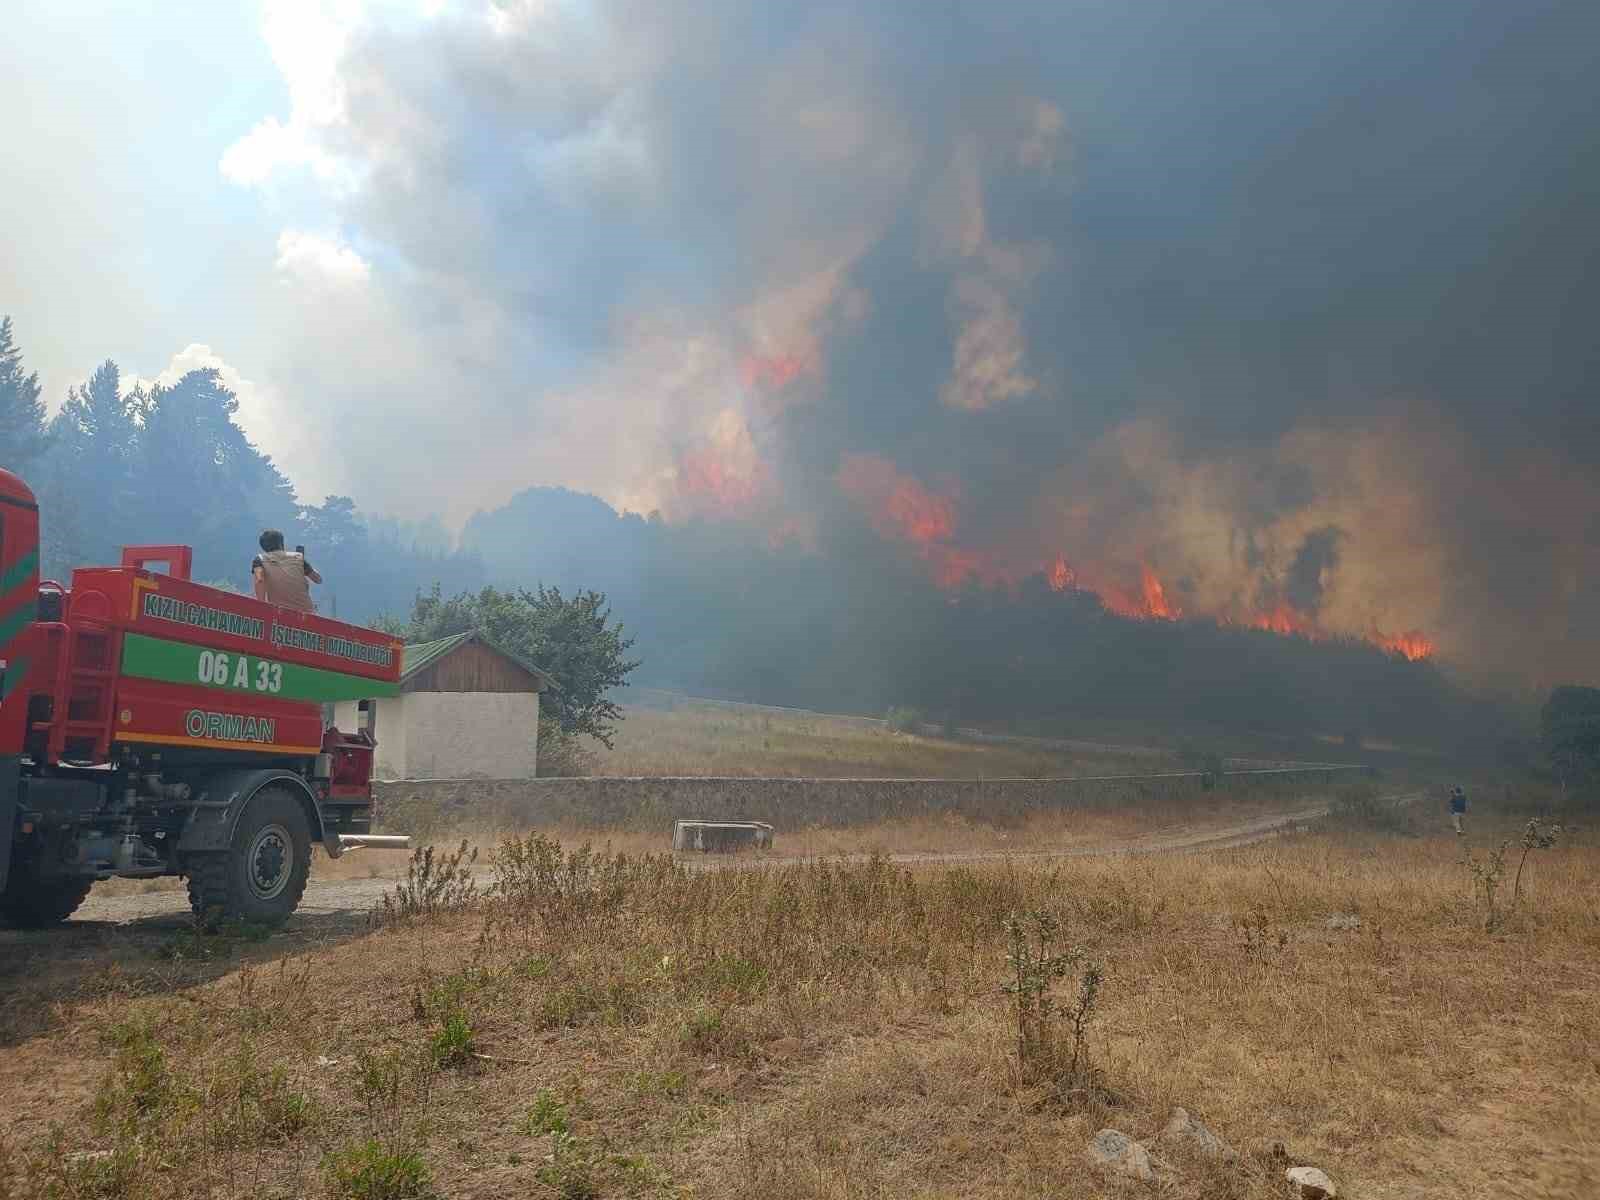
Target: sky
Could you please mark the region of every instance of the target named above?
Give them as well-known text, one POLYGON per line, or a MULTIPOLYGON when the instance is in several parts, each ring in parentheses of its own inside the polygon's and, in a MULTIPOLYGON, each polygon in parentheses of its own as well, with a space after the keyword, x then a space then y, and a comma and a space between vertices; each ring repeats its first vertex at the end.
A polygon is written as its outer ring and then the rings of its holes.
POLYGON ((933 497, 937 571, 1028 571, 1062 556, 1081 575, 1132 588, 1148 565, 1192 611, 1254 615, 1287 603, 1297 619, 1351 632, 1424 628, 1454 653, 1542 672, 1600 658, 1583 606, 1600 572, 1600 418, 1596 418, 1600 8, 1571 0, 1415 6, 1215 0, 922 5, 736 0, 344 0, 193 6, 12 1, 0 59, 11 174, 0 194, 0 304, 53 404, 107 356, 143 380, 216 365, 241 397, 241 422, 310 500, 348 493, 366 510, 460 523, 532 485, 568 485, 637 511, 718 513, 803 531, 878 504, 874 526, 910 538, 905 496, 933 497))

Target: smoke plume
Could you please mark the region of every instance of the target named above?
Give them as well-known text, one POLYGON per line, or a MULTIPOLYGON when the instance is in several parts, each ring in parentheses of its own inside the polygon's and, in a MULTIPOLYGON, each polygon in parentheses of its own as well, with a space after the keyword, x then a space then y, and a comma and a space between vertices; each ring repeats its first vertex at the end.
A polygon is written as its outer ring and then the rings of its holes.
POLYGON ((1530 680, 1600 673, 1600 635, 1584 617, 1600 548, 1600 354, 1589 314, 1599 310, 1600 8, 1572 0, 1460 3, 1447 13, 1364 0, 1333 6, 1228 2, 887 5, 602 0, 583 5, 501 1, 399 22, 370 13, 351 22, 309 102, 232 158, 242 183, 314 164, 360 252, 338 285, 361 295, 319 310, 288 359, 299 384, 332 386, 319 367, 343 335, 388 342, 339 388, 353 402, 410 414, 422 458, 395 466, 393 445, 350 448, 350 469, 377 506, 491 509, 531 483, 566 484, 637 510, 740 524, 823 553, 901 556, 935 588, 1015 585, 1036 576, 1142 619, 1199 617, 1320 637, 1353 636, 1530 680))

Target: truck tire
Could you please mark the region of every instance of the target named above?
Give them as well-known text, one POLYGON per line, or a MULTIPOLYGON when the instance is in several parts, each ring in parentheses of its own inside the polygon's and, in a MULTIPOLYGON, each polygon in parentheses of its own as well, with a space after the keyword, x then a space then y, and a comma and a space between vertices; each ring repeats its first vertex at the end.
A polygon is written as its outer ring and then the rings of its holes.
POLYGON ((34 872, 23 864, 13 864, 4 893, 0 895, 0 914, 13 928, 36 929, 60 924, 73 914, 90 892, 94 879, 55 878, 39 883, 34 872))
POLYGON ((309 824, 300 801, 285 788, 268 787, 255 794, 247 803, 236 824, 228 851, 192 855, 188 862, 188 894, 195 917, 207 928, 226 920, 273 925, 281 923, 296 909, 306 887, 311 853, 309 824))

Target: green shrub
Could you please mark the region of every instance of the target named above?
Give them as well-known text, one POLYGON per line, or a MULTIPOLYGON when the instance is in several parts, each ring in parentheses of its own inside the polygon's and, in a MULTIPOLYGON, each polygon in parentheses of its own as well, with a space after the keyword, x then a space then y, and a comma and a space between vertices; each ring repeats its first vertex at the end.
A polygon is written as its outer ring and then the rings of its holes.
POLYGON ((473 1031, 465 1014, 458 1009, 446 1015, 439 1030, 435 1033, 430 1043, 430 1055, 435 1065, 442 1068, 462 1066, 471 1062, 475 1055, 475 1044, 473 1031))
POLYGON ((429 1185, 429 1173, 418 1153, 407 1151, 392 1151, 373 1138, 364 1142, 343 1149, 329 1156, 325 1163, 330 1191, 340 1200, 426 1200, 433 1195, 429 1185))
POLYGON ((697 1007, 686 1016, 684 1023, 684 1039, 690 1046, 703 1051, 715 1049, 720 1042, 724 1029, 724 1020, 722 1014, 714 1009, 706 1007, 697 1007))
POLYGON ((580 735, 566 731, 554 719, 541 719, 538 728, 536 771, 537 777, 583 777, 592 775, 598 760, 597 754, 580 735))
POLYGON ((534 1136, 570 1133, 570 1124, 566 1104, 550 1089, 542 1087, 537 1094, 524 1124, 525 1131, 534 1136))
POLYGON ((552 1150, 535 1174, 537 1181, 554 1190, 563 1200, 595 1200, 601 1194, 594 1180, 594 1164, 592 1154, 582 1141, 569 1132, 557 1132, 552 1135, 552 1150))
POLYGON ((1105 971, 1078 947, 1057 948, 1061 924, 1051 913, 1034 909, 1026 914, 1008 916, 1004 923, 1009 943, 1007 959, 1012 975, 1000 990, 1011 998, 1011 1016, 1015 1029, 1019 1074, 1024 1081, 1053 1079, 1070 1091, 1084 1091, 1097 1084, 1097 1074, 1089 1059, 1088 1031, 1100 1001, 1105 971), (1064 1004, 1054 991, 1054 982, 1078 973, 1076 994, 1064 1004))
POLYGON ((421 847, 413 852, 405 878, 381 898, 384 919, 395 921, 409 921, 469 907, 477 900, 477 887, 471 868, 477 857, 477 848, 470 849, 464 838, 456 851, 436 854, 432 846, 421 847))

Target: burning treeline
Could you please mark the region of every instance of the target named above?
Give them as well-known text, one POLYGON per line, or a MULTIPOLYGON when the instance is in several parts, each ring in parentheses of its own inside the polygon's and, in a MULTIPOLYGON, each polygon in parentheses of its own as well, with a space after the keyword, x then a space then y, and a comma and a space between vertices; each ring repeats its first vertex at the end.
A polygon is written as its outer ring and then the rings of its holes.
MULTIPOLYGON (((1425 596, 1437 564, 1413 553, 1424 574, 1401 574, 1407 561, 1346 495, 1342 507, 1303 501, 1228 539, 1239 504, 1227 486, 1250 473, 1187 469, 1154 450, 1148 431, 1123 427, 1063 468, 1034 471, 1031 489, 983 487, 978 472, 911 471, 883 448, 853 448, 817 420, 826 412, 823 371, 803 370, 777 382, 752 368, 753 396, 792 398, 766 426, 729 408, 683 452, 662 521, 621 514, 593 498, 542 488, 471 524, 467 543, 517 582, 572 581, 602 589, 637 641, 639 682, 760 702, 865 714, 907 704, 940 718, 1054 732, 1101 720, 1174 730, 1244 729, 1293 736, 1381 736, 1389 740, 1494 746, 1506 713, 1466 695, 1431 656, 1427 642, 1385 643, 1363 605, 1369 595, 1425 596)), ((1391 490, 1375 511, 1403 514, 1391 490)))
MULTIPOLYGON (((1338 562, 1339 531, 1330 527, 1309 533, 1279 579, 1264 558, 1252 563, 1226 603, 1184 600, 1195 588, 1176 588, 1150 559, 1135 535, 1115 558, 1081 558, 1064 548, 1044 553, 1037 544, 1049 536, 1033 524, 994 541, 973 543, 966 537, 964 492, 959 478, 928 485, 880 454, 846 451, 828 482, 885 543, 885 553, 905 553, 921 562, 931 585, 951 593, 973 585, 1012 594, 1025 579, 1041 578, 1052 592, 1089 594, 1110 614, 1133 621, 1201 620, 1316 641, 1356 638, 1411 662, 1429 659, 1437 652, 1434 640, 1419 628, 1392 633, 1372 625, 1362 630, 1325 625, 1318 612, 1338 562)), ((680 457, 677 487, 686 512, 721 520, 765 523, 773 547, 794 540, 814 551, 814 515, 776 515, 776 476, 740 422, 724 419, 717 437, 680 457)), ((746 359, 739 374, 750 388, 781 392, 806 370, 799 356, 746 359)))

